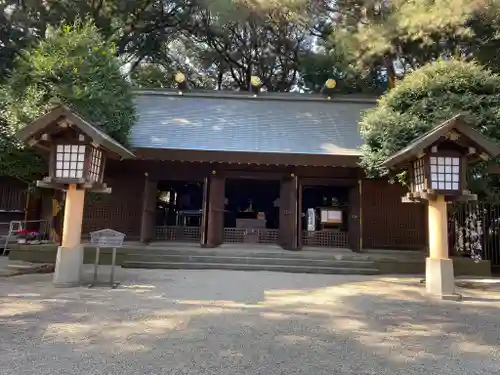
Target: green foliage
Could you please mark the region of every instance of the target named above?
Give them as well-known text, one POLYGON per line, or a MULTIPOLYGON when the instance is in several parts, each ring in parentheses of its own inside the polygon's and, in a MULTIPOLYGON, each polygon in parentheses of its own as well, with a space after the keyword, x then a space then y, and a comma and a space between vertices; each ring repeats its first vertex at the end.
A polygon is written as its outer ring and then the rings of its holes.
POLYGON ((141 88, 171 88, 173 85, 173 79, 172 74, 166 71, 161 66, 153 64, 142 64, 137 66, 135 70, 131 72, 131 79, 134 86, 141 88))
MULTIPOLYGON (((135 120, 133 100, 131 89, 120 70, 120 65, 116 55, 116 49, 114 45, 103 40, 96 27, 89 22, 77 21, 74 26, 62 26, 58 28, 49 28, 45 40, 40 41, 34 49, 22 52, 15 62, 15 66, 3 87, 4 94, 0 98, 0 118, 4 119, 8 126, 7 133, 12 133, 35 119, 50 109, 55 103, 62 102, 72 107, 88 120, 101 127, 110 135, 123 144, 127 144, 130 129, 135 120)), ((0 165, 1 173, 13 176, 30 172, 18 169, 27 168, 30 163, 25 164, 12 162, 8 165, 0 165)), ((23 152, 22 156, 28 158, 28 154, 23 152)), ((15 148, 14 143, 10 149, 15 148)))
MULTIPOLYGON (((365 142, 362 148, 363 154, 361 164, 371 176, 387 173, 379 167, 380 163, 393 153, 405 147, 416 138, 440 123, 459 113, 467 114, 472 126, 488 137, 500 141, 500 76, 476 63, 453 60, 447 61, 441 60, 435 63, 429 64, 408 75, 392 90, 380 98, 376 108, 365 113, 361 121, 361 133, 365 142)), ((484 176, 478 168, 479 176, 484 176)))
POLYGON ((18 140, 14 138, 6 124, 0 119, 0 162, 1 174, 11 177, 14 177, 20 180, 28 183, 33 181, 33 177, 42 175, 46 170, 46 163, 43 162, 42 158, 31 149, 24 149, 18 140))
POLYGON ((333 43, 344 52, 347 58, 361 70, 375 66, 388 66, 388 62, 397 59, 402 65, 404 71, 410 71, 441 57, 472 57, 482 64, 486 64, 493 70, 500 71, 500 57, 496 52, 500 47, 500 0, 482 1, 458 0, 395 0, 382 2, 371 0, 336 0, 335 14, 340 21, 335 23, 333 35, 333 43))
POLYGON ((381 93, 386 89, 385 79, 375 70, 364 76, 362 75, 341 56, 336 56, 332 54, 308 52, 299 58, 300 74, 304 87, 314 92, 320 92, 324 85, 327 79, 335 79, 337 83, 337 91, 343 93, 381 93))

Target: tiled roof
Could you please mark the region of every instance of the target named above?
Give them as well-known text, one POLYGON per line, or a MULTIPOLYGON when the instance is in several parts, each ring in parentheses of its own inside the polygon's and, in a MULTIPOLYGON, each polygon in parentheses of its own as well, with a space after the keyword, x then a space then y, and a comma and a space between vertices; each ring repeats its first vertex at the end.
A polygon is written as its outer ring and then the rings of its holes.
POLYGON ((137 92, 136 101, 138 120, 131 132, 132 147, 167 149, 254 152, 347 155, 359 155, 358 149, 362 142, 357 124, 362 112, 375 105, 374 100, 349 100, 337 98, 330 100, 286 94, 254 98, 248 95, 229 95, 215 92, 208 94, 185 94, 181 96, 176 93, 154 92, 137 92))

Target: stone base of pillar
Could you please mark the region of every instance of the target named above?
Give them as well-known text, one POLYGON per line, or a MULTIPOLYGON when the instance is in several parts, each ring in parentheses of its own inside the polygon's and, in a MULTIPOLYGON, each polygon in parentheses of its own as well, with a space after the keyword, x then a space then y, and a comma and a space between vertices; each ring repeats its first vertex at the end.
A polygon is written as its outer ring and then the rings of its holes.
POLYGON ((463 297, 455 292, 455 282, 453 265, 453 261, 450 259, 442 259, 426 258, 426 290, 429 295, 445 300, 459 301, 463 297))
POLYGON ((81 285, 83 264, 83 260, 84 250, 83 246, 77 246, 73 248, 63 247, 61 245, 58 249, 55 267, 55 271, 53 281, 54 286, 59 287, 75 287, 81 285))

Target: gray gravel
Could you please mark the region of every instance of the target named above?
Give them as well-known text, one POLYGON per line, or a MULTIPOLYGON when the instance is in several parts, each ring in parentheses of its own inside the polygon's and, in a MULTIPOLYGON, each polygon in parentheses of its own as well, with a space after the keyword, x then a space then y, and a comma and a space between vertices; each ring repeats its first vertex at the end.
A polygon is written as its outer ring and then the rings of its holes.
POLYGON ((500 370, 500 291, 465 290, 466 300, 461 303, 436 301, 422 295, 423 290, 417 279, 403 278, 290 274, 261 272, 203 271, 155 271, 118 269, 118 275, 124 284, 118 289, 54 289, 50 283, 51 275, 28 275, 0 279, 0 374, 93 374, 218 374, 263 374, 267 375, 290 374, 391 374, 498 374, 500 370))

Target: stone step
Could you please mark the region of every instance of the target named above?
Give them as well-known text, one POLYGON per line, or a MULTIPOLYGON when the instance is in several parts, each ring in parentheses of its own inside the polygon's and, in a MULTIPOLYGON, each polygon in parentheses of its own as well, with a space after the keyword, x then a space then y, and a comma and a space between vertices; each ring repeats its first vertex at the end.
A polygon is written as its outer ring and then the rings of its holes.
POLYGON ((168 253, 158 254, 153 254, 149 253, 135 253, 126 255, 124 261, 129 262, 183 263, 205 263, 228 264, 275 265, 284 266, 302 266, 307 267, 311 266, 318 267, 353 268, 365 268, 369 269, 374 268, 374 263, 370 261, 358 260, 315 259, 300 257, 268 257, 266 253, 262 256, 251 255, 253 256, 229 255, 218 255, 180 254, 172 254, 168 253))
POLYGON ((213 249, 203 248, 195 249, 161 248, 148 247, 144 248, 129 248, 125 247, 119 250, 127 254, 167 255, 192 256, 226 256, 276 258, 280 259, 284 258, 291 259, 308 259, 339 260, 370 261, 371 259, 369 254, 356 253, 349 250, 341 251, 332 250, 331 252, 327 251, 290 251, 279 249, 272 251, 268 251, 256 249, 213 249))
POLYGON ((378 274, 378 270, 374 268, 335 267, 301 266, 266 264, 247 264, 207 263, 185 262, 165 262, 143 261, 124 261, 122 268, 164 269, 180 269, 203 270, 211 269, 222 270, 264 271, 282 272, 291 273, 303 273, 326 274, 345 274, 368 275, 373 275, 378 274))

